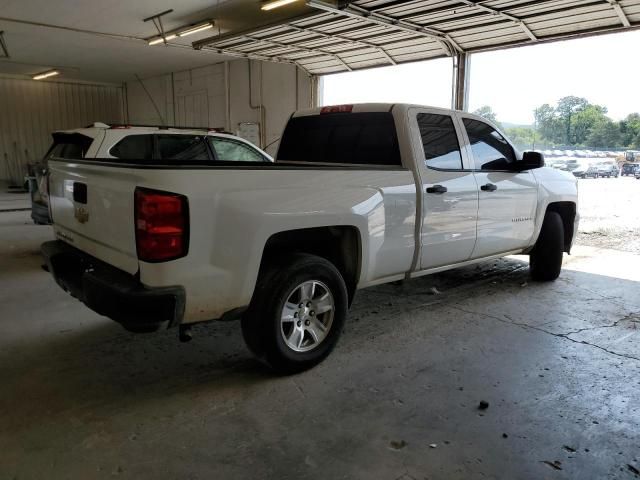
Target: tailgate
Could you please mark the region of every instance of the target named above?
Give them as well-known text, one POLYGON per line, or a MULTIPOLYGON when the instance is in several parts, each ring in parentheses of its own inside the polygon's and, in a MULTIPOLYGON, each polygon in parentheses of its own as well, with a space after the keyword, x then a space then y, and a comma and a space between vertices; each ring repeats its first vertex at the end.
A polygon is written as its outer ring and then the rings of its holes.
POLYGON ((134 192, 138 179, 134 171, 126 168, 103 167, 98 163, 78 163, 71 161, 49 159, 49 200, 56 237, 97 258, 120 269, 132 274, 138 271, 134 222, 134 192))

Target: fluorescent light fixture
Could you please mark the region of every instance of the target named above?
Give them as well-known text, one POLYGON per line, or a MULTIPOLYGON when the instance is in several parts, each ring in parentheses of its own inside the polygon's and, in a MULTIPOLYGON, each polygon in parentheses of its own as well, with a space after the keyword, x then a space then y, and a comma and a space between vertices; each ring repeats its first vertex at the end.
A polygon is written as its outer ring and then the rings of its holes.
POLYGON ((297 0, 274 0, 266 2, 262 5, 261 9, 265 11, 271 10, 282 6, 296 2, 297 0))
POLYGON ((156 45, 164 43, 165 41, 169 41, 179 37, 187 36, 193 34, 209 29, 213 27, 213 22, 209 20, 209 22, 193 25, 185 28, 181 30, 175 30, 171 32, 166 34, 164 38, 160 36, 148 40, 148 45, 156 45))
POLYGON ((196 25, 187 29, 178 32, 177 35, 181 37, 193 34, 209 29, 213 27, 213 25, 211 22, 207 22, 207 23, 196 25))
POLYGON ((43 72, 33 76, 32 79, 35 80, 39 80, 47 78, 58 75, 60 72, 56 70, 52 70, 44 72, 43 72))
POLYGON ((168 41, 175 39, 178 36, 175 34, 169 34, 164 37, 164 40, 162 37, 158 37, 148 41, 149 46, 150 45, 156 45, 162 43, 164 43, 165 40, 168 41))

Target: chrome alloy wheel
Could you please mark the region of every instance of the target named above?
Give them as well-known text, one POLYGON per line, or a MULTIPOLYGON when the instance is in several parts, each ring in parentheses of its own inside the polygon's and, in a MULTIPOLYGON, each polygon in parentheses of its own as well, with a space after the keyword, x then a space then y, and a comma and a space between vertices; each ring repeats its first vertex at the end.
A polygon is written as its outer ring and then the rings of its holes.
POLYGON ((333 322, 335 308, 334 299, 328 287, 322 282, 315 280, 309 280, 297 286, 287 298, 281 313, 281 335, 287 346, 295 352, 306 352, 314 349, 327 337, 333 322))

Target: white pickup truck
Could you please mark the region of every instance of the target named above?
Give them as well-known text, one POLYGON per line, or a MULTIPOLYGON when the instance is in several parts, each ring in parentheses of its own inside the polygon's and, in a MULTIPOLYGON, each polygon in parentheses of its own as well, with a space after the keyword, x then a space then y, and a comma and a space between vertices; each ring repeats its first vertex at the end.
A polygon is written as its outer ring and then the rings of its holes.
POLYGON ((242 318, 242 330, 249 349, 275 369, 284 372, 300 371, 321 362, 336 345, 356 289, 416 277, 511 254, 529 254, 532 279, 544 281, 553 280, 560 274, 563 252, 569 252, 577 229, 577 180, 570 174, 545 167, 542 155, 536 152, 519 153, 496 127, 480 117, 456 111, 404 104, 362 104, 318 108, 294 113, 286 126, 275 161, 173 161, 141 162, 136 159, 49 159, 50 207, 57 239, 41 247, 49 270, 61 286, 98 313, 110 317, 134 332, 179 326, 181 337, 188 340, 190 324, 215 319, 242 318))

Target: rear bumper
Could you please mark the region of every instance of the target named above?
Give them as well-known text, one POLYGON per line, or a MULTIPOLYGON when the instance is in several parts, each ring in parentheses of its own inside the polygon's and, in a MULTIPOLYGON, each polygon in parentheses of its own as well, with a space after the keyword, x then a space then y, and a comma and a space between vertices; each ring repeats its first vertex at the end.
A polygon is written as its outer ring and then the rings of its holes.
POLYGON ((108 317, 121 324, 128 330, 136 332, 148 332, 175 326, 181 323, 184 314, 185 298, 184 288, 179 286, 171 287, 149 288, 142 285, 136 277, 107 264, 59 240, 44 243, 41 248, 46 265, 58 284, 66 291, 81 301, 91 309, 100 314, 108 317))

